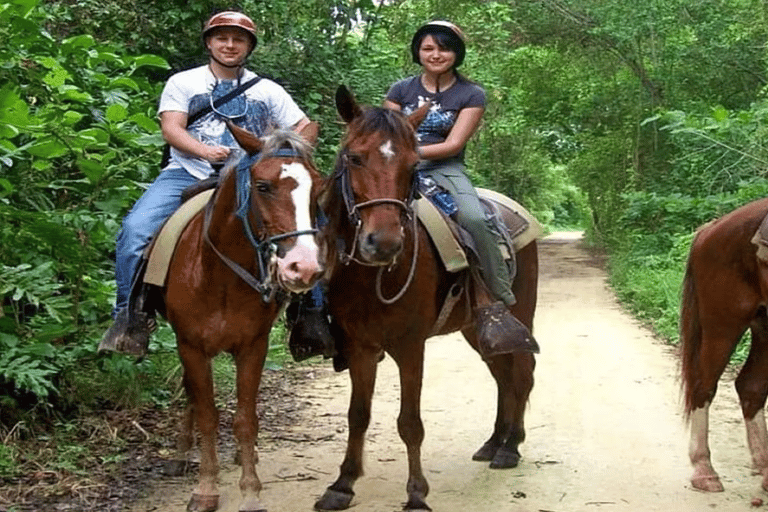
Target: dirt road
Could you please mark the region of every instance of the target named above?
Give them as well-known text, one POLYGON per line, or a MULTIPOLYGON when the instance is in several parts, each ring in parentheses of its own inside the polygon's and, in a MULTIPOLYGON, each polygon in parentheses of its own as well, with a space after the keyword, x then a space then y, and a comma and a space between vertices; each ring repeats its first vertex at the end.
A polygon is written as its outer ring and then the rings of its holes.
MULTIPOLYGON (((726 488, 724 493, 706 494, 693 491, 688 483, 687 431, 681 417, 674 351, 658 342, 620 308, 607 286, 605 273, 573 234, 556 234, 540 242, 541 277, 535 334, 541 346, 527 420, 527 440, 521 447, 523 459, 515 470, 490 470, 485 463, 473 462, 470 456, 489 436, 495 413, 495 387, 482 361, 459 336, 435 337, 428 342, 422 406, 426 437, 423 447, 423 463, 431 488, 429 503, 435 511, 568 512, 595 511, 750 511, 753 497, 768 501, 768 494, 760 490, 760 478, 751 474, 744 431, 731 382, 722 382, 711 412, 713 462, 726 488)), ((261 497, 271 512, 306 512, 335 478, 345 450, 348 374, 335 374, 324 365, 316 368, 303 395, 308 403, 305 419, 275 440, 261 444, 259 474, 266 486, 261 497)), ((352 511, 361 512, 399 511, 405 499, 406 460, 403 445, 395 431, 399 394, 396 366, 389 357, 381 363, 366 448, 366 475, 358 482, 352 511)), ((161 482, 149 497, 129 508, 133 511, 183 511, 191 486, 187 483, 161 482)), ((239 468, 223 463, 221 511, 237 511, 239 468)))

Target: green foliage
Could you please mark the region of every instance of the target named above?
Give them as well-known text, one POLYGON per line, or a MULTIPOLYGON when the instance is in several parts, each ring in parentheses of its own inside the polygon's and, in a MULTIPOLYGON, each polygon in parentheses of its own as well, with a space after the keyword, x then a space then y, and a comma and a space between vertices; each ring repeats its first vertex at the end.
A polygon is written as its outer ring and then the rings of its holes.
MULTIPOLYGON (((452 19, 465 29, 469 50, 461 72, 486 88, 488 103, 483 125, 467 148, 467 162, 474 182, 512 195, 549 226, 584 227, 612 253, 612 281, 622 299, 673 340, 679 275, 689 236, 696 226, 765 193, 766 152, 765 7, 755 0, 651 1, 639 6, 628 2, 586 0, 527 2, 421 0, 377 3, 370 0, 242 0, 234 5, 220 0, 82 0, 16 0, 0 7, 0 320, 0 398, 22 410, 31 394, 43 404, 104 403, 126 406, 145 401, 163 406, 178 394, 178 369, 173 332, 165 325, 153 338, 151 357, 137 364, 119 356, 96 358, 93 350, 108 321, 114 290, 111 256, 122 216, 157 174, 161 143, 155 109, 165 78, 172 72, 206 61, 200 35, 202 21, 215 10, 238 7, 253 16, 259 28, 259 43, 248 66, 283 83, 322 130, 316 157, 322 171, 330 171, 342 129, 332 97, 339 83, 348 84, 363 103, 380 104, 391 82, 417 71, 407 48, 414 29, 431 18, 452 19)), ((280 324, 271 337, 269 366, 280 366, 287 357, 280 324)))

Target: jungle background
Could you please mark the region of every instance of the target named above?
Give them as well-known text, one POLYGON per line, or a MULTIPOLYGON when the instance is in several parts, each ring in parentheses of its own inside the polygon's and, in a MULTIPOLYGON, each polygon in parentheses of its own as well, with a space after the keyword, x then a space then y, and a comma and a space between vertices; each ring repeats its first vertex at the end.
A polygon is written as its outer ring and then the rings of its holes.
MULTIPOLYGON (((467 163, 476 184, 503 192, 527 206, 548 229, 583 229, 591 243, 607 252, 612 285, 625 305, 670 343, 676 343, 680 282, 695 227, 768 193, 765 172, 768 155, 768 103, 765 96, 768 3, 756 0, 648 0, 640 4, 616 0, 387 0, 245 0, 238 2, 190 0, 0 0, 0 490, 0 510, 4 493, 35 475, 49 483, 44 493, 74 493, 72 486, 57 485, 96 466, 117 471, 126 461, 125 442, 116 436, 96 444, 93 417, 169 410, 183 401, 173 333, 165 324, 152 339, 151 356, 139 362, 121 355, 97 356, 95 346, 109 324, 114 292, 114 241, 123 215, 158 173, 162 143, 155 111, 162 86, 170 73, 206 62, 200 36, 202 22, 215 11, 234 7, 252 15, 259 28, 259 43, 248 66, 282 83, 322 130, 315 158, 323 171, 330 171, 342 129, 332 99, 338 84, 346 84, 363 103, 380 104, 390 83, 417 71, 407 48, 414 29, 430 19, 450 19, 465 29, 469 51, 461 72, 486 87, 489 102, 483 125, 468 147, 467 163)), ((275 370, 288 363, 280 323, 274 328, 268 366, 275 370)), ((216 360, 217 381, 231 387, 232 370, 226 358, 216 360)), ((738 363, 746 348, 743 344, 733 358, 738 363)))

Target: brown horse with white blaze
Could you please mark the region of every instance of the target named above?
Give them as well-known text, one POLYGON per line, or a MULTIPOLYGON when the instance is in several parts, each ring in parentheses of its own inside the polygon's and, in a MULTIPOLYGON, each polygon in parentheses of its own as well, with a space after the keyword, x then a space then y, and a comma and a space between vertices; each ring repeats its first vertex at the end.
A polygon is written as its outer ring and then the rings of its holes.
POLYGON ((684 279, 680 321, 682 386, 685 399, 685 414, 690 423, 689 456, 694 469, 691 481, 694 488, 705 491, 723 491, 723 486, 711 462, 708 438, 709 408, 715 396, 719 379, 727 365, 735 347, 747 329, 751 331, 751 346, 747 360, 739 372, 735 384, 745 422, 748 444, 755 469, 763 475, 762 486, 768 491, 768 439, 764 411, 768 389, 768 317, 765 312, 768 301, 768 264, 757 256, 757 246, 751 241, 768 213, 768 199, 762 199, 743 206, 701 228, 693 239, 684 279))
MULTIPOLYGON (((385 352, 395 360, 400 373, 401 405, 396 427, 407 449, 408 469, 406 510, 431 510, 425 501, 430 488, 422 471, 421 446, 425 433, 420 413, 425 341, 431 336, 460 330, 474 349, 478 349, 472 293, 457 302, 448 315, 439 319, 446 297, 462 287, 472 289, 468 272, 448 273, 427 233, 418 223, 412 205, 417 157, 415 130, 426 112, 425 107, 407 117, 401 113, 383 108, 359 106, 346 88, 340 87, 336 98, 337 108, 347 127, 324 209, 329 219, 328 233, 336 238, 337 258, 328 258, 330 277, 328 292, 329 307, 333 318, 332 329, 341 357, 348 365, 352 388, 348 414, 349 430, 346 454, 337 479, 314 505, 317 510, 341 510, 350 507, 355 482, 363 473, 363 449, 365 433, 369 423, 378 361, 385 352)), ((524 440, 524 412, 533 383, 534 354, 518 352, 492 356, 485 360, 498 386, 497 416, 491 437, 475 454, 474 460, 490 461, 493 468, 515 467, 519 459, 518 444, 524 440)), ((537 247, 534 240, 517 253, 518 271, 513 287, 517 302, 512 311, 529 329, 533 327, 538 273, 537 247)))
POLYGON ((302 293, 312 287, 324 271, 314 227, 317 198, 323 182, 311 159, 312 145, 317 137, 317 125, 313 123, 300 134, 279 130, 262 139, 231 126, 241 145, 250 153, 260 152, 260 158, 245 170, 233 169, 223 174, 217 190, 205 210, 192 219, 183 232, 170 264, 168 279, 163 298, 165 315, 176 333, 178 351, 184 370, 183 382, 190 402, 179 447, 184 457, 192 446, 194 423, 200 431, 200 474, 188 506, 189 511, 212 511, 218 508, 218 463, 216 449, 218 414, 214 401, 211 361, 218 352, 232 353, 236 367, 237 409, 233 424, 242 466, 240 485, 243 497, 239 510, 243 512, 262 512, 266 510, 259 501, 261 485, 255 469, 257 455, 254 448, 258 429, 256 404, 262 370, 268 349, 268 336, 287 292, 302 293))

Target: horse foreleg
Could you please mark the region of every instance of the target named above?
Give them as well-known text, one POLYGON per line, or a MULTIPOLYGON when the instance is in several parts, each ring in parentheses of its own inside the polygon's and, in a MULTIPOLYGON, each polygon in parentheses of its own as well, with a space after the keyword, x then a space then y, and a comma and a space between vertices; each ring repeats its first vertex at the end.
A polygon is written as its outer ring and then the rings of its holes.
POLYGON ((364 437, 370 422, 371 404, 375 383, 379 351, 355 351, 349 361, 349 373, 352 384, 352 389, 348 417, 348 423, 349 429, 346 454, 341 466, 339 478, 327 489, 323 495, 315 504, 315 508, 319 510, 344 510, 348 508, 354 496, 353 486, 356 481, 363 473, 363 457, 364 437))
MULTIPOLYGON (((259 497, 262 486, 257 474, 255 465, 258 461, 258 454, 255 449, 255 445, 258 432, 258 418, 256 412, 256 404, 264 357, 266 352, 262 350, 256 353, 240 354, 236 355, 237 373, 237 410, 233 423, 233 430, 239 444, 240 461, 242 474, 239 485, 243 498, 239 507, 239 512, 265 512, 265 508, 261 504, 259 497)), ((267 346, 263 343, 257 342, 256 346, 267 346)))
POLYGON ((429 485, 423 473, 421 459, 421 447, 424 437, 424 429, 420 414, 420 401, 422 388, 423 366, 423 344, 420 352, 422 356, 418 358, 419 351, 414 347, 412 352, 405 357, 395 357, 399 370, 401 390, 401 403, 400 412, 397 420, 398 432, 406 446, 408 459, 409 475, 406 489, 408 498, 404 510, 431 510, 425 501, 429 491, 429 485))
POLYGON ((708 432, 709 428, 708 424, 710 403, 708 401, 704 406, 695 410, 691 414, 691 434, 689 448, 689 457, 694 470, 691 480, 693 487, 700 490, 711 492, 720 492, 724 490, 721 482, 711 463, 711 456, 708 441, 708 432))
POLYGON ((200 431, 200 470, 198 484, 193 491, 187 510, 191 512, 210 512, 217 509, 219 496, 217 482, 219 469, 216 448, 217 431, 219 416, 215 405, 211 366, 209 358, 202 352, 185 346, 179 340, 179 352, 185 371, 185 384, 196 415, 195 421, 200 431))

